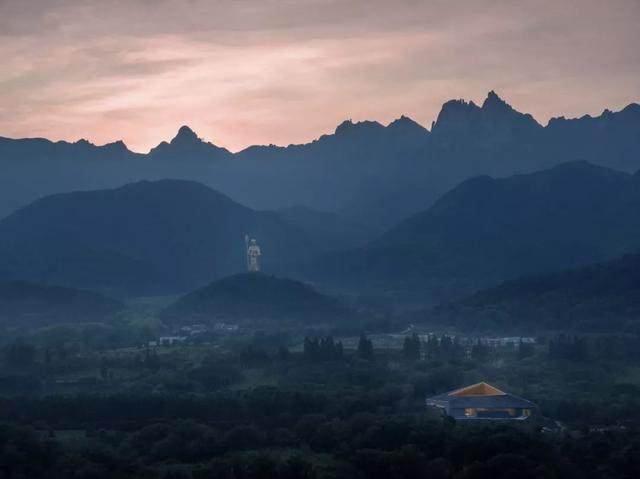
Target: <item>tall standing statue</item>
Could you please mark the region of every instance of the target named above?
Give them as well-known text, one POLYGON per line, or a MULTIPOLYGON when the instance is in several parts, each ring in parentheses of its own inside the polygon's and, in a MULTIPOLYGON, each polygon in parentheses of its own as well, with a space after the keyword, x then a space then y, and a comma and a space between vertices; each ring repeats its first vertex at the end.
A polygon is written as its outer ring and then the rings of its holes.
POLYGON ((249 272, 260 272, 260 262, 261 250, 256 241, 256 239, 250 239, 248 235, 245 235, 245 241, 247 264, 247 268, 249 272))

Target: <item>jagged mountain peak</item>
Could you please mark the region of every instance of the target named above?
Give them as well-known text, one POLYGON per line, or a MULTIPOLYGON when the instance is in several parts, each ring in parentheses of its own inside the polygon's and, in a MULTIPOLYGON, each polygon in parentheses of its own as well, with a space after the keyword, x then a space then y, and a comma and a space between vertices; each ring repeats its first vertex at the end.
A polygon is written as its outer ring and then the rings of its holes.
POLYGON ((375 121, 371 121, 367 120, 358 122, 354 122, 350 119, 344 121, 338 125, 335 131, 335 135, 340 135, 349 134, 355 132, 378 130, 384 128, 379 122, 375 121))
POLYGON ((231 156, 230 152, 224 148, 216 146, 215 144, 205 141, 196 134, 190 127, 183 125, 179 129, 175 137, 168 143, 164 141, 150 151, 150 155, 157 157, 162 157, 168 159, 174 158, 207 159, 214 157, 227 158, 231 156))
POLYGON ((640 114, 640 104, 636 103, 631 103, 624 108, 623 108, 622 112, 630 112, 638 114, 640 114))
POLYGON ((618 116, 632 121, 640 121, 640 105, 636 103, 631 103, 621 110, 618 114, 618 116))
POLYGON ((512 110, 514 109, 493 90, 491 90, 488 94, 482 105, 482 110, 497 109, 503 109, 512 110))
POLYGON ((542 128, 530 114, 520 113, 500 97, 495 91, 491 89, 481 107, 477 106, 473 101, 453 100, 446 102, 443 106, 431 131, 466 134, 473 130, 487 130, 480 133, 476 131, 480 136, 492 135, 496 134, 496 128, 501 129, 503 133, 515 130, 525 130, 542 128))
POLYGON ((404 130, 416 130, 421 131, 424 133, 428 133, 428 130, 408 116, 402 115, 401 117, 395 120, 388 124, 387 128, 393 129, 404 130))
POLYGON ((125 143, 121 140, 116 141, 104 144, 102 147, 113 151, 128 151, 128 148, 125 143))
POLYGON ((203 142, 197 135, 189 126, 183 125, 179 129, 175 137, 171 140, 171 144, 177 144, 177 143, 181 144, 199 142, 203 142))
POLYGON ((446 110, 464 110, 475 111, 479 109, 478 105, 475 104, 473 100, 468 101, 464 99, 453 99, 445 102, 441 109, 441 113, 446 110))
POLYGON ((636 103, 631 103, 619 111, 613 111, 609 109, 604 109, 602 113, 597 116, 593 116, 586 114, 578 118, 567 118, 564 116, 554 117, 549 120, 547 127, 555 128, 569 125, 576 126, 581 124, 586 125, 618 125, 640 126, 640 105, 636 103))

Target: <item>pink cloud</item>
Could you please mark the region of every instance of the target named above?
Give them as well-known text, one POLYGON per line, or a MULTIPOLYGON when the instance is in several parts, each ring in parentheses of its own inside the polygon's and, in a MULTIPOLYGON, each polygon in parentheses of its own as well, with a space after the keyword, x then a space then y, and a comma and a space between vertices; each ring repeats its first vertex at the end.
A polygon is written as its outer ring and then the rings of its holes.
POLYGON ((98 143, 122 139, 135 150, 144 151, 173 135, 180 124, 189 124, 204 138, 234 150, 256 143, 286 144, 307 141, 332 130, 342 119, 376 119, 385 123, 404 113, 429 126, 445 100, 463 97, 480 102, 488 90, 496 89, 518 109, 531 113, 543 123, 551 116, 597 114, 604 108, 619 108, 637 99, 640 88, 640 52, 635 46, 640 22, 640 3, 633 1, 530 2, 500 1, 423 2, 345 1, 249 1, 67 2, 3 2, 0 6, 0 52, 5 64, 0 73, 0 136, 40 136, 72 140, 84 137, 98 143))

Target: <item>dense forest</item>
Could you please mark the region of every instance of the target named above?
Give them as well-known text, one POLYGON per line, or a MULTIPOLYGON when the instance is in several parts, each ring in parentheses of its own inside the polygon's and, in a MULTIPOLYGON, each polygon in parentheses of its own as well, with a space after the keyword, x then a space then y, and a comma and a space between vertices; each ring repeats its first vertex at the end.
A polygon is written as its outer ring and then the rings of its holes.
POLYGON ((640 338, 623 336, 555 336, 499 346, 479 339, 470 342, 443 334, 394 336, 374 335, 355 337, 310 336, 303 338, 282 334, 255 333, 252 337, 219 337, 215 344, 193 340, 174 346, 138 346, 124 333, 109 344, 89 341, 90 335, 84 331, 85 343, 51 330, 43 334, 7 340, 2 348, 0 419, 2 477, 155 478, 409 478, 544 477, 633 478, 640 473, 640 423, 636 414, 639 404, 640 338), (540 413, 524 422, 456 422, 425 406, 424 398, 484 379, 538 403, 540 413))

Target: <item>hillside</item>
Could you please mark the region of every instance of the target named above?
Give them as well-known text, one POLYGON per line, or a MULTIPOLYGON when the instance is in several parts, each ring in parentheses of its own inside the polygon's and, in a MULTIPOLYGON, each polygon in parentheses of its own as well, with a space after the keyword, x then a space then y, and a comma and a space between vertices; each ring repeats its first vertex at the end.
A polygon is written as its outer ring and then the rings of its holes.
POLYGON ((640 247, 640 177, 581 162, 573 162, 535 173, 499 179, 483 176, 465 181, 438 200, 431 208, 402 222, 365 248, 327 257, 308 266, 306 275, 329 283, 350 281, 355 286, 368 284, 383 289, 434 290, 452 290, 442 293, 455 295, 527 274, 555 271, 613 258, 640 247))
POLYGON ((326 251, 341 250, 360 246, 375 238, 378 232, 374 229, 334 213, 318 211, 302 206, 281 209, 276 211, 279 217, 303 231, 319 249, 326 251))
POLYGON ((258 239, 264 252, 263 263, 265 271, 283 262, 305 258, 317 251, 304 232, 275 213, 254 211, 199 183, 179 180, 164 180, 155 182, 139 182, 116 189, 62 194, 43 198, 0 221, 0 278, 25 280, 101 290, 114 294, 159 294, 189 290, 207 283, 212 279, 245 270, 244 235, 248 234, 258 239))
POLYGON ((91 292, 54 286, 47 286, 22 282, 0 282, 0 325, 5 326, 33 327, 58 323, 87 322, 105 321, 123 309, 123 305, 119 302, 91 292))
POLYGON ((211 322, 224 320, 237 321, 295 321, 301 323, 309 323, 330 322, 346 318, 353 315, 351 311, 334 299, 319 293, 307 285, 290 279, 280 278, 259 273, 243 273, 224 278, 186 295, 163 311, 162 318, 170 321, 183 322, 211 322))
POLYGON ((523 332, 530 331, 561 330, 577 332, 607 332, 611 333, 640 332, 640 255, 627 255, 611 261, 553 274, 528 277, 507 282, 493 288, 481 291, 461 301, 439 306, 434 312, 423 317, 466 330, 507 330, 523 332))

